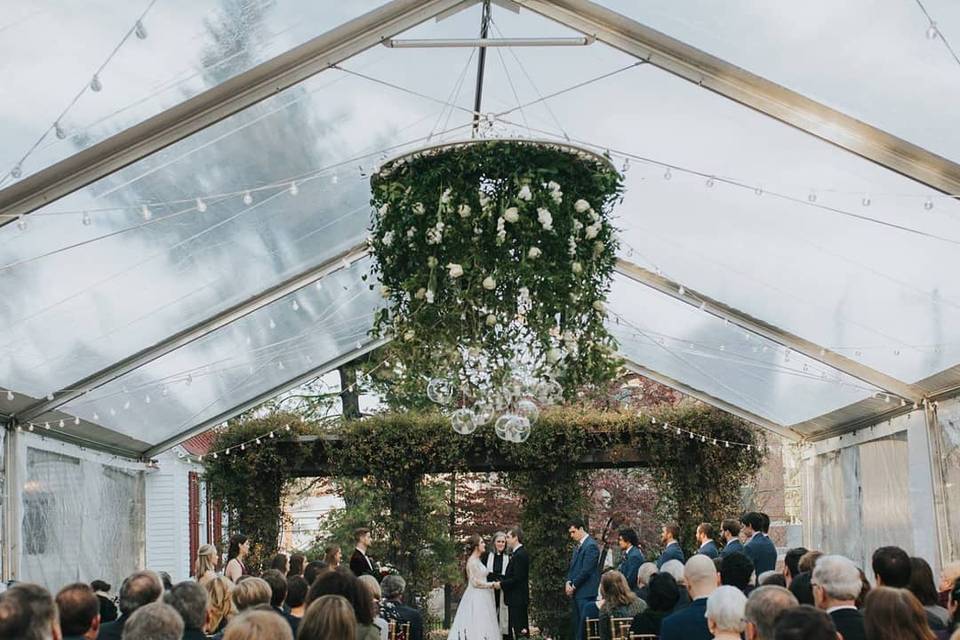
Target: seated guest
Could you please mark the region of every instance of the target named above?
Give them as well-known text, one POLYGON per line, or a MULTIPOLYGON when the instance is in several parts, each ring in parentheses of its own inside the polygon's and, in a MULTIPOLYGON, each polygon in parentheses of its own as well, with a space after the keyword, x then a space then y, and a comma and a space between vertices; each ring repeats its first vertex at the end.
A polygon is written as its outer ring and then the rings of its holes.
POLYGON ((340 567, 335 570, 325 572, 318 576, 308 592, 307 601, 307 615, 309 615, 310 605, 316 599, 325 595, 339 595, 345 597, 353 607, 357 622, 356 640, 379 640, 380 636, 378 628, 373 624, 374 615, 372 599, 361 585, 356 576, 347 567, 340 567))
POLYGON ((872 566, 878 586, 882 586, 905 589, 909 587, 912 568, 908 554, 901 548, 893 546, 877 548, 872 557, 872 566))
POLYGON ((773 640, 775 624, 778 618, 784 611, 798 606, 798 602, 793 594, 785 588, 777 586, 761 586, 751 592, 745 607, 744 616, 746 624, 745 629, 745 640, 773 640))
POLYGON ((122 640, 180 640, 184 632, 184 624, 182 619, 174 608, 161 602, 151 602, 136 609, 129 617, 122 631, 122 640))
POLYGON ((658 569, 655 563, 651 562, 645 562, 639 568, 637 576, 637 588, 635 592, 641 599, 646 600, 648 593, 648 586, 653 575, 657 573, 658 569))
POLYGON ((798 562, 798 569, 802 572, 812 572, 814 569, 819 558, 825 554, 818 550, 810 550, 802 556, 798 562))
POLYGON ((937 633, 938 640, 949 640, 960 627, 960 577, 954 583, 954 587, 948 592, 947 605, 947 609, 950 616, 946 630, 937 633))
POLYGON ((270 605, 272 594, 269 584, 263 579, 248 576, 236 584, 231 593, 231 599, 237 612, 241 612, 262 605, 270 605))
POLYGON ((180 616, 184 625, 183 640, 206 640, 204 628, 208 619, 208 598, 206 589, 197 582, 185 581, 176 585, 169 591, 165 593, 163 598, 164 602, 174 608, 180 616))
POLYGON ((61 640, 61 631, 55 602, 48 591, 39 585, 27 583, 16 584, 0 594, 0 639, 61 640))
POLYGON ((721 584, 735 587, 741 590, 747 596, 752 589, 750 582, 751 578, 754 573, 754 565, 747 555, 740 553, 732 553, 723 558, 720 572, 721 584))
POLYGON ((776 568, 777 554, 776 547, 764 531, 764 526, 768 526, 768 522, 763 514, 756 512, 748 512, 741 517, 741 523, 747 542, 744 546, 743 552, 752 562, 758 574, 776 568))
POLYGON ((631 591, 623 574, 618 571, 608 571, 602 575, 600 583, 600 595, 603 601, 599 611, 599 627, 601 640, 610 640, 613 636, 613 630, 611 624, 611 618, 633 618, 647 608, 646 603, 640 599, 631 591))
POLYGON ((311 561, 306 566, 304 570, 303 576, 308 585, 312 585, 318 575, 323 572, 329 570, 329 569, 325 562, 321 561, 311 561))
POLYGON ((284 573, 277 569, 271 569, 263 573, 262 578, 269 585, 271 592, 270 605, 280 616, 286 619, 291 628, 292 635, 296 635, 300 619, 291 615, 282 608, 287 595, 287 581, 284 573))
POLYGON ((725 585, 716 589, 707 599, 706 616, 709 630, 715 640, 741 640, 741 634, 745 629, 744 614, 747 598, 740 589, 732 586, 725 585))
POLYGON ((99 632, 100 622, 100 607, 99 600, 91 587, 83 583, 75 583, 66 586, 58 592, 55 599, 63 640, 96 640, 99 632))
POLYGON ((98 599, 100 607, 100 619, 101 624, 114 621, 118 616, 117 608, 109 593, 112 585, 102 580, 94 580, 90 585, 98 599))
POLYGON ((767 571, 760 575, 757 580, 757 586, 775 586, 786 587, 786 579, 784 575, 775 571, 767 571))
POLYGON ((799 561, 809 550, 804 547, 797 547, 788 550, 785 555, 782 573, 785 578, 786 584, 783 586, 789 587, 793 579, 797 577, 801 571, 799 568, 799 561))
POLYGON ((205 632, 212 635, 223 631, 233 614, 232 591, 234 587, 234 583, 224 576, 219 576, 206 583, 204 587, 208 596, 208 618, 205 627, 205 632))
POLYGON ((330 569, 334 569, 340 566, 342 562, 342 552, 339 546, 333 545, 335 546, 329 546, 325 548, 324 557, 324 561, 330 569))
POLYGON ((936 635, 928 628, 926 611, 915 596, 908 589, 884 587, 882 586, 872 590, 867 597, 864 612, 864 624, 866 637, 872 640, 936 640, 936 635))
POLYGON ((289 556, 284 553, 277 553, 271 561, 270 569, 280 571, 285 577, 289 570, 289 556))
POLYGON ((656 573, 650 579, 648 587, 647 608, 634 618, 629 631, 633 635, 659 635, 663 619, 674 611, 678 604, 680 595, 680 589, 672 575, 665 573, 656 573))
POLYGON ((687 587, 684 570, 684 566, 680 561, 672 560, 665 563, 659 572, 671 574, 677 583, 680 590, 680 598, 678 603, 678 607, 683 607, 690 603, 690 598, 687 587))
POLYGON ((159 575, 152 571, 145 570, 136 572, 124 580, 120 588, 119 608, 121 615, 117 620, 102 625, 98 636, 98 640, 120 640, 125 624, 136 610, 145 605, 157 602, 163 594, 163 587, 159 575))
POLYGON ((719 578, 712 560, 702 555, 695 555, 686 562, 684 573, 688 591, 692 600, 690 605, 666 617, 662 622, 660 640, 710 640, 711 636, 705 616, 707 598, 718 588, 719 578))
POLYGON ((679 526, 674 524, 671 524, 662 526, 661 542, 664 546, 664 550, 660 555, 656 562, 657 568, 662 568, 663 564, 671 560, 676 560, 683 564, 684 559, 684 555, 678 540, 679 534, 679 526))
POLYGON ((721 526, 721 537, 724 542, 724 546, 719 555, 723 557, 731 553, 738 552, 743 552, 743 546, 739 539, 741 528, 738 520, 732 519, 727 519, 722 521, 721 526))
POLYGON ((305 601, 308 589, 308 585, 301 575, 288 576, 287 583, 287 593, 285 603, 289 614, 295 618, 302 619, 305 611, 305 601))
POLYGON ((696 538, 699 545, 698 553, 710 557, 711 559, 719 557, 719 552, 713 539, 714 533, 713 527, 710 523, 704 522, 699 524, 696 530, 696 538))
POLYGON ((817 560, 823 555, 821 551, 809 551, 800 558, 797 565, 800 572, 790 583, 789 588, 798 600, 801 605, 806 604, 811 606, 815 606, 811 582, 812 572, 815 567, 817 560))
POLYGON ((357 622, 353 606, 346 598, 336 595, 324 595, 309 603, 298 633, 297 640, 349 640, 358 636, 357 622))
MULTIPOLYGON (((294 637, 287 622, 273 612, 257 608, 253 608, 240 614, 229 623, 223 635, 223 640, 293 640, 294 637)), ((340 636, 345 639, 353 636, 340 636)), ((333 638, 337 636, 329 636, 333 638)))
POLYGON ((364 575, 359 578, 360 583, 366 590, 372 601, 374 618, 373 624, 380 630, 381 640, 387 640, 389 631, 387 622, 380 614, 381 590, 380 585, 374 577, 369 575, 364 575))
POLYGON ((423 617, 417 609, 403 604, 403 597, 406 587, 405 580, 397 573, 384 577, 381 583, 381 589, 382 593, 381 614, 386 621, 395 621, 400 624, 410 623, 410 636, 407 640, 424 640, 424 630, 423 617))
POLYGON ((290 557, 290 567, 287 576, 289 578, 295 576, 303 576, 306 559, 303 554, 292 554, 290 557))
POLYGON ((940 579, 938 589, 939 605, 947 607, 949 596, 957 579, 960 578, 960 561, 948 562, 941 568, 940 579))
POLYGON ((784 611, 777 620, 774 629, 773 640, 842 640, 831 619, 825 612, 821 611, 810 605, 802 605, 784 611))
POLYGON ((939 605, 938 597, 931 567, 924 559, 917 557, 910 557, 911 573, 909 589, 924 607, 927 613, 928 624, 934 632, 946 629, 950 617, 946 608, 939 605))
POLYGON ((861 581, 861 589, 855 602, 856 609, 863 609, 866 597, 871 589, 871 586, 863 570, 858 568, 861 581))
POLYGON ((847 558, 837 555, 828 555, 820 558, 812 574, 811 581, 815 605, 826 612, 831 618, 837 630, 845 640, 865 640, 864 619, 863 614, 855 607, 855 601, 862 587, 859 569, 847 558))

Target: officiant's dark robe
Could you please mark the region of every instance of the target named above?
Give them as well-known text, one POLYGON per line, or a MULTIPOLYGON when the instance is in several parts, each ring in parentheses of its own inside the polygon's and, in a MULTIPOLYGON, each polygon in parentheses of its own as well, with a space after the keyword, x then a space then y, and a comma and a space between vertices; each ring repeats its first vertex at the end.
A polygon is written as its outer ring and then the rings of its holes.
MULTIPOLYGON (((505 574, 510 563, 510 557, 505 554, 501 554, 493 552, 487 554, 485 565, 491 572, 488 576, 488 581, 500 581, 505 574)), ((509 618, 506 603, 501 601, 503 597, 501 590, 494 590, 495 600, 500 628, 502 635, 509 635, 509 618)))

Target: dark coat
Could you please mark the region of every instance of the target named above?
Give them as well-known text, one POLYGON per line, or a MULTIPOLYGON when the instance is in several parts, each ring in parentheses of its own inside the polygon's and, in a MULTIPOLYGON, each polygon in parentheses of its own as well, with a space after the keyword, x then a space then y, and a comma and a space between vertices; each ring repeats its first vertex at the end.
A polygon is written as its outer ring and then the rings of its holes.
POLYGON ((358 578, 364 575, 370 575, 380 581, 379 569, 378 565, 369 556, 365 556, 359 549, 355 549, 350 559, 349 565, 350 569, 358 578), (369 558, 369 564, 367 561, 369 558))
POLYGON ((720 557, 725 557, 730 554, 738 552, 740 553, 744 553, 744 548, 742 544, 739 539, 735 538, 727 543, 720 552, 720 557))
POLYGON ((704 555, 712 559, 719 557, 719 552, 715 542, 713 540, 709 540, 700 547, 697 553, 701 555, 704 555))
POLYGON ((754 563, 756 574, 758 576, 767 571, 775 570, 777 559, 777 551, 775 546, 768 536, 759 532, 744 546, 744 552, 754 563))
POLYGON ((397 601, 386 601, 381 604, 381 616, 388 621, 395 621, 399 623, 410 623, 410 638, 407 640, 423 640, 423 618, 421 613, 416 609, 397 601))
POLYGON ((98 636, 98 640, 121 640, 122 636, 123 627, 129 618, 127 615, 121 615, 118 619, 112 622, 101 625, 98 636))
POLYGON ((589 599, 596 600, 599 587, 600 578, 598 565, 600 553, 598 545, 592 537, 588 536, 574 550, 566 580, 575 587, 574 599, 579 600, 589 599))
POLYGON ((625 577, 630 588, 635 591, 638 589, 637 583, 639 567, 644 563, 644 557, 641 551, 635 547, 631 547, 621 561, 618 569, 625 577))
POLYGON ((116 604, 108 598, 101 595, 97 595, 100 609, 101 624, 114 621, 118 618, 119 614, 116 604))
POLYGON ((685 559, 684 555, 679 543, 670 543, 664 550, 656 561, 656 564, 659 570, 665 562, 672 560, 677 560, 683 563, 685 559))
POLYGON ((504 594, 506 604, 510 607, 520 607, 527 606, 530 600, 529 589, 529 581, 530 559, 525 547, 521 545, 511 556, 504 575, 500 582, 501 588, 504 594))
POLYGON ((712 640, 713 635, 709 632, 706 616, 705 618, 707 598, 698 598, 682 609, 668 616, 662 621, 660 633, 660 640, 712 640))
POLYGON ((866 640, 863 612, 855 609, 841 609, 832 612, 829 614, 838 632, 842 634, 844 640, 866 640))

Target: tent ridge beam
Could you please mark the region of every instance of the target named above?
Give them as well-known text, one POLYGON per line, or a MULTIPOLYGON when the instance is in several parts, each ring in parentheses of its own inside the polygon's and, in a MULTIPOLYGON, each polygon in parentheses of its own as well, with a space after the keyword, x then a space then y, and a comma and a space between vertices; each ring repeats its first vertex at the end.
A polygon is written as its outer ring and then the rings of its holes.
POLYGON ((268 305, 343 268, 345 264, 352 263, 367 255, 368 249, 365 242, 344 251, 317 265, 207 318, 144 349, 82 379, 68 385, 63 389, 54 393, 51 400, 43 399, 27 407, 14 416, 22 424, 28 422, 124 375, 148 364, 268 305))
POLYGON ((716 93, 767 115, 932 188, 951 195, 960 194, 960 165, 925 149, 678 40, 589 0, 515 0, 518 4, 716 93))
POLYGON ((455 7, 471 4, 477 0, 392 0, 386 4, 330 30, 295 48, 262 63, 226 81, 27 177, 0 191, 0 209, 6 216, 0 220, 0 226, 38 209, 282 91, 397 34, 455 7))
POLYGON ((822 346, 758 319, 685 286, 685 294, 680 294, 680 284, 618 257, 615 270, 622 275, 696 308, 701 308, 704 312, 726 320, 741 328, 765 338, 850 376, 870 384, 884 391, 916 404, 923 403, 925 394, 922 389, 832 351, 822 346))

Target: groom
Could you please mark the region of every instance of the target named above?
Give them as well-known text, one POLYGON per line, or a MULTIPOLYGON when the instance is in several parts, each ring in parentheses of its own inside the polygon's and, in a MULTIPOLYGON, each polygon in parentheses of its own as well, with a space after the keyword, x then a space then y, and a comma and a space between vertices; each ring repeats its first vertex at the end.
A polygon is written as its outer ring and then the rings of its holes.
POLYGON ((512 553, 504 575, 500 582, 500 587, 504 594, 505 602, 508 608, 510 633, 511 639, 525 638, 529 636, 528 617, 529 595, 529 573, 530 559, 522 543, 523 532, 519 526, 510 528, 506 535, 507 545, 512 553))
POLYGON ((600 553, 598 545, 585 530, 585 522, 580 518, 569 521, 568 532, 576 544, 567 576, 565 591, 567 596, 573 598, 572 614, 571 618, 574 626, 574 639, 579 640, 584 640, 585 620, 584 611, 588 605, 596 600, 600 583, 599 568, 599 561, 600 553))

